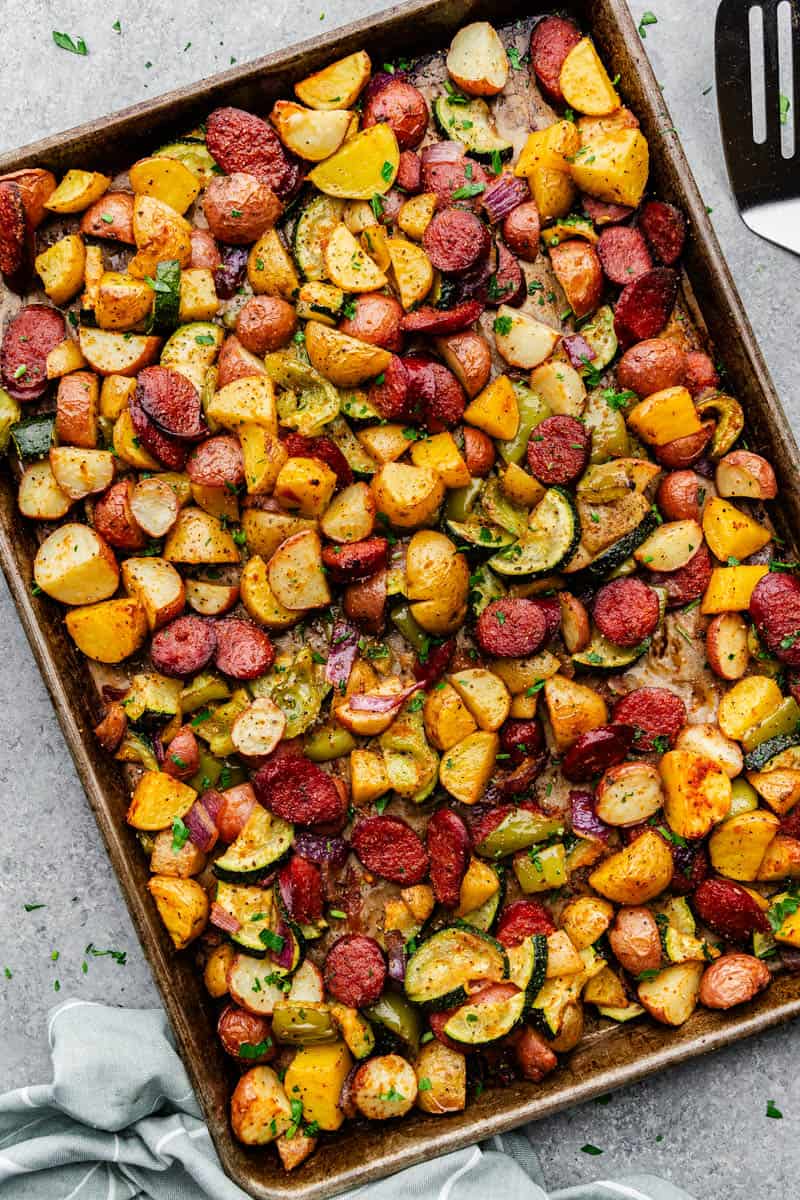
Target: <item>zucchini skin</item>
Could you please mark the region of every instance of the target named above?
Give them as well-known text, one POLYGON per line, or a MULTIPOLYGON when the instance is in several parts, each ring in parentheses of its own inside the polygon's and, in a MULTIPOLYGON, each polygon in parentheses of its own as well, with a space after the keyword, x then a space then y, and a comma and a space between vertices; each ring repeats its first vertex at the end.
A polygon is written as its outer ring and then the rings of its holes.
POLYGON ((15 423, 11 428, 11 437, 18 455, 23 462, 31 461, 47 457, 53 441, 55 422, 55 414, 45 413, 26 418, 15 423))
POLYGON ((595 587, 612 571, 616 569, 632 555, 634 551, 657 529, 662 520, 651 510, 635 529, 631 531, 612 545, 581 571, 576 573, 570 577, 573 591, 586 587, 595 587))
POLYGON ((761 771, 767 766, 771 759, 784 751, 800 744, 800 732, 789 734, 782 734, 761 743, 752 750, 746 753, 744 760, 745 770, 756 771, 761 771))
MULTIPOLYGON (((503 162, 513 156, 513 144, 505 142, 497 133, 493 134, 497 141, 495 146, 480 146, 480 134, 473 134, 470 138, 471 130, 462 131, 464 136, 457 136, 444 114, 450 107, 447 96, 439 96, 432 103, 432 112, 436 128, 447 139, 462 145, 467 153, 479 161, 492 162, 493 154, 498 153, 503 162)), ((456 106, 460 115, 467 115, 470 111, 473 101, 465 105, 456 106)))
POLYGON ((469 996, 464 985, 460 984, 439 996, 425 1000, 415 998, 408 990, 408 980, 409 968, 414 958, 430 949, 432 943, 444 933, 456 930, 461 930, 485 941, 501 954, 504 965, 501 981, 508 979, 509 973, 509 964, 505 949, 491 934, 461 921, 457 921, 434 932, 422 943, 410 958, 406 971, 406 995, 410 1001, 427 1011, 436 1012, 461 1006, 468 1002, 469 996))
POLYGON ((568 506, 571 524, 571 533, 569 543, 561 556, 546 566, 530 571, 508 572, 503 570, 503 555, 502 551, 490 560, 489 564, 502 578, 523 578, 531 580, 539 578, 544 578, 558 571, 568 563, 577 550, 580 539, 580 522, 576 506, 572 495, 564 488, 558 485, 554 485, 548 490, 557 493, 568 506))

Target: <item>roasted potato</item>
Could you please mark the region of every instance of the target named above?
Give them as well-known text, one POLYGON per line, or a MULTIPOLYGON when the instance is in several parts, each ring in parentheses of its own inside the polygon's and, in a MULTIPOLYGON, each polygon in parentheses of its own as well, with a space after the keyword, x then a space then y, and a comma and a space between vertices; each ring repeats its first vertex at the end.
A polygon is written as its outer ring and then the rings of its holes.
POLYGON ((422 1111, 432 1114, 444 1114, 463 1110, 466 1104, 466 1057, 434 1039, 421 1047, 415 1066, 417 1081, 417 1092, 416 1103, 422 1111))
POLYGON ((409 542, 406 560, 406 595, 412 603, 411 612, 417 622, 428 632, 439 636, 451 633, 463 623, 469 587, 469 568, 463 555, 457 552, 454 543, 446 536, 434 531, 424 530, 414 534, 409 542))
POLYGON ((392 525, 403 528, 409 528, 430 523, 434 517, 444 496, 445 489, 440 476, 430 468, 418 467, 389 461, 374 475, 371 486, 378 513, 384 513, 392 525))
POLYGON ((442 755, 439 770, 439 780, 444 789, 457 800, 468 805, 474 804, 480 799, 493 772, 499 747, 499 739, 496 733, 488 731, 477 731, 462 739, 442 755))
POLYGON ((41 279, 47 296, 56 304, 64 304, 73 298, 83 285, 86 253, 82 238, 77 234, 69 234, 50 246, 36 257, 35 268, 41 279))
POLYGON ((590 885, 603 896, 617 903, 631 905, 640 904, 657 896, 670 884, 673 872, 672 854, 666 841, 655 831, 648 830, 622 850, 605 859, 589 876, 590 885))
POLYGON ((124 559, 122 566, 122 581, 127 592, 138 600, 144 610, 150 631, 157 630, 181 614, 185 606, 186 594, 183 579, 169 561, 159 557, 134 557, 124 559))
POLYGON ((85 605, 106 599, 116 591, 119 579, 119 571, 113 551, 101 537, 86 525, 72 522, 56 528, 41 544, 34 560, 34 580, 44 592, 65 604, 85 605))
POLYGON ((146 638, 148 630, 147 620, 143 609, 136 599, 112 599, 100 603, 74 608, 66 615, 65 624, 68 632, 78 647, 88 658, 105 663, 117 663, 137 652, 146 638))
POLYGON ((338 387, 355 387, 375 377, 385 370, 391 359, 391 352, 349 336, 316 321, 308 321, 305 328, 306 348, 312 366, 338 387))

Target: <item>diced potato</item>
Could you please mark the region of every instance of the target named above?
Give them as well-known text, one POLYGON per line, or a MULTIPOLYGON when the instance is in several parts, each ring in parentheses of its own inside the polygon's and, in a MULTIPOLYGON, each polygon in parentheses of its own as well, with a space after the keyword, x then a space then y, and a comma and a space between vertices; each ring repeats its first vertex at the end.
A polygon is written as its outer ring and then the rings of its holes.
POLYGON ((440 784, 456 799, 465 804, 474 804, 480 799, 493 773, 500 740, 495 732, 477 731, 459 742, 442 756, 439 771, 440 784))
POLYGON ((58 486, 73 501, 104 491, 111 483, 114 477, 114 457, 110 451, 72 446, 51 447, 50 454, 50 463, 58 486))
POLYGON ((316 1122, 321 1130, 334 1131, 341 1126, 345 1118, 339 1103, 342 1086, 353 1064, 352 1056, 343 1040, 328 1044, 303 1046, 298 1051, 287 1070, 283 1084, 288 1100, 299 1099, 303 1107, 303 1117, 308 1122, 316 1122))
POLYGON ((190 268, 181 271, 179 305, 179 318, 180 322, 207 321, 213 319, 219 309, 219 301, 216 291, 213 271, 209 268, 198 267, 190 268))
POLYGON ((214 948, 209 954, 204 966, 204 982, 209 995, 214 999, 219 999, 228 994, 227 974, 235 955, 233 946, 226 942, 214 948))
POLYGON ((503 470, 500 477, 502 489, 511 502, 528 509, 534 508, 544 496, 546 490, 542 484, 516 463, 509 463, 503 470))
POLYGON ((73 609, 66 615, 65 624, 68 632, 80 650, 89 658, 108 664, 120 662, 140 649, 146 638, 148 630, 146 616, 140 604, 136 600, 127 598, 107 600, 103 602, 73 609))
POLYGON ((294 85, 294 92, 302 102, 311 108, 320 110, 346 108, 350 109, 370 77, 371 65, 368 55, 363 51, 358 51, 331 64, 294 85))
POLYGON ((584 962, 568 934, 565 930, 558 930, 547 938, 548 947, 547 978, 554 978, 577 974, 584 970, 584 962))
POLYGON ((610 114, 620 107, 620 99, 590 38, 584 38, 570 50, 561 68, 559 82, 566 104, 578 112, 598 116, 610 114))
POLYGON ((385 425, 368 426, 358 431, 357 436, 358 440, 371 456, 381 465, 395 461, 408 451, 409 443, 404 433, 406 426, 389 423, 385 425))
POLYGON ((106 599, 117 590, 119 571, 113 551, 101 537, 86 525, 72 522, 54 529, 38 548, 34 561, 33 571, 36 584, 48 595, 64 604, 83 605, 106 599))
POLYGON ((724 562, 730 558, 743 559, 763 548, 773 538, 770 531, 726 500, 712 496, 705 505, 702 519, 703 531, 710 550, 719 559, 724 562))
POLYGON ((510 366, 531 371, 549 358, 560 339, 560 332, 518 309, 500 304, 494 324, 495 343, 498 353, 510 366))
POLYGON ((270 118, 285 146, 294 153, 308 161, 319 162, 329 157, 336 151, 345 139, 350 125, 351 114, 344 109, 310 110, 290 101, 278 100, 273 107, 270 118))
POLYGON ((581 896, 569 903, 561 914, 561 923, 568 934, 573 945, 579 950, 583 949, 594 944, 609 927, 614 915, 613 906, 606 901, 592 896, 581 896))
POLYGON ((635 561, 645 566, 650 570, 671 572, 679 569, 688 563, 702 544, 703 533, 699 523, 691 519, 666 522, 659 526, 634 552, 635 561))
POLYGON ((316 528, 316 522, 288 514, 271 512, 254 508, 248 508, 243 512, 242 525, 250 552, 261 555, 266 562, 282 542, 291 535, 306 529, 316 528))
POLYGON ((447 488, 457 488, 466 486, 471 482, 469 471, 451 433, 445 431, 414 442, 411 448, 412 462, 417 466, 430 468, 438 474, 447 488))
POLYGON ((508 375, 499 375, 480 392, 465 410, 464 421, 486 432, 489 436, 509 441, 516 436, 519 425, 519 412, 516 394, 508 375))
POLYGON ((18 495, 18 506, 21 513, 25 516, 36 520, 49 521, 57 520, 66 515, 73 501, 61 491, 55 479, 49 460, 45 459, 30 464, 26 467, 20 480, 18 495))
POLYGON ((509 69, 509 63, 503 43, 494 27, 489 22, 479 21, 461 27, 453 38, 448 51, 446 63, 448 73, 461 90, 473 96, 495 95, 501 92, 506 85, 509 69))
POLYGON ((284 508, 297 511, 304 517, 318 517, 325 511, 337 486, 337 477, 331 468, 317 458, 290 457, 281 468, 274 485, 274 497, 284 508))
POLYGON ((385 370, 391 359, 390 352, 333 329, 316 321, 308 321, 305 328, 306 348, 312 366, 338 387, 355 387, 375 377, 385 370))
POLYGON ((124 560, 122 566, 122 580, 126 591, 137 599, 145 612, 150 631, 157 630, 178 616, 183 611, 185 604, 185 586, 182 578, 176 569, 166 559, 155 556, 139 557, 133 556, 124 560))
POLYGON ((196 174, 177 159, 162 157, 149 157, 136 161, 129 170, 129 180, 134 193, 153 197, 167 205, 180 214, 184 214, 200 193, 201 183, 196 174))
POLYGON ((162 339, 154 336, 126 334, 82 325, 79 335, 80 350, 89 366, 99 374, 105 376, 111 375, 132 376, 156 360, 162 339))
POLYGON ((601 972, 588 982, 583 992, 583 998, 586 1003, 591 1003, 601 1007, 624 1008, 629 1004, 627 993, 618 975, 609 967, 605 967, 601 972))
POLYGON ((247 561, 240 578, 240 591, 242 603, 250 616, 269 629, 278 630, 289 628, 302 618, 302 612, 287 610, 279 603, 270 586, 267 574, 267 567, 262 557, 254 553, 247 561))
POLYGON ((302 610, 324 607, 330 603, 331 596, 322 562, 320 536, 313 530, 308 529, 294 534, 282 542, 269 561, 267 569, 269 583, 273 593, 280 604, 288 610, 302 610))
POLYGON ((800 840, 778 833, 769 844, 760 865, 757 878, 759 882, 772 882, 788 878, 800 878, 800 840))
POLYGON ((411 1064, 400 1055, 392 1053, 373 1057, 361 1065, 356 1072, 351 1084, 352 1100, 361 1115, 372 1120, 385 1120, 404 1116, 412 1107, 417 1097, 417 1079, 411 1064))
POLYGON ((375 506, 371 491, 366 483, 362 481, 353 483, 340 491, 333 499, 320 519, 320 528, 327 538, 338 543, 347 544, 360 541, 370 536, 373 532, 375 520, 375 506))
POLYGON ((277 1138, 275 1145, 283 1168, 287 1173, 302 1164, 315 1150, 318 1142, 317 1138, 299 1130, 292 1132, 291 1126, 288 1131, 277 1138))
POLYGON ((109 375, 104 378, 100 390, 100 415, 114 422, 128 406, 130 400, 136 389, 136 379, 131 377, 116 375, 109 375))
POLYGON ((583 379, 569 363, 552 361, 543 364, 531 373, 530 386, 546 403, 552 414, 567 415, 580 418, 584 410, 586 397, 586 391, 583 379))
POLYGON ((328 275, 333 284, 350 293, 368 292, 378 290, 386 286, 387 282, 386 276, 380 271, 375 263, 363 250, 353 235, 344 224, 340 223, 333 231, 324 248, 324 260, 328 275))
POLYGON ((448 537, 435 531, 421 530, 413 535, 407 549, 404 592, 411 602, 411 615, 428 632, 440 636, 452 633, 464 622, 469 584, 469 570, 466 560, 448 537))
POLYGON ((87 208, 102 196, 110 185, 110 178, 97 172, 75 169, 70 169, 64 176, 59 184, 45 202, 44 207, 50 211, 62 214, 71 214, 80 212, 87 208))
POLYGON ((427 468, 392 462, 382 466, 372 479, 371 486, 378 512, 384 513, 392 525, 403 528, 411 528, 428 523, 432 520, 444 496, 445 488, 439 475, 427 468))
POLYGON ((379 123, 365 129, 346 140, 334 154, 318 165, 309 174, 307 179, 325 194, 338 198, 370 200, 375 194, 384 195, 394 183, 399 163, 399 149, 394 132, 387 123, 379 123))
POLYGON ((195 507, 187 507, 179 513, 175 524, 167 536, 163 552, 164 558, 171 562, 194 564, 208 564, 240 561, 240 552, 231 534, 214 516, 195 507))
POLYGON ((793 768, 778 768, 763 772, 749 772, 747 778, 754 789, 777 814, 782 815, 791 810, 800 799, 800 770, 793 768))
POLYGON ((134 201, 133 230, 137 252, 128 264, 128 272, 136 278, 155 277, 158 263, 169 260, 177 260, 181 268, 189 266, 191 258, 191 226, 174 208, 153 196, 137 195, 134 201))
POLYGON ((699 993, 700 981, 705 967, 705 963, 695 962, 672 965, 659 972, 655 978, 642 981, 638 986, 638 996, 641 1003, 650 1014, 659 1022, 676 1027, 685 1023, 694 1011, 699 993))
POLYGON ((435 1039, 422 1046, 415 1063, 417 1079, 417 1106, 424 1112, 431 1114, 444 1114, 461 1111, 466 1107, 466 1057, 435 1039))
POLYGON ((541 130, 533 131, 529 134, 514 168, 514 176, 524 177, 537 167, 541 167, 568 175, 570 170, 569 161, 580 148, 580 136, 576 123, 565 120, 557 121, 541 130))
POLYGON ((715 763, 701 755, 689 750, 670 750, 662 758, 659 765, 665 791, 664 812, 670 829, 680 837, 689 838, 702 837, 729 812, 731 800, 731 783, 727 774, 715 763))
POLYGON ((121 461, 140 470, 158 470, 159 462, 142 447, 134 429, 131 416, 129 411, 126 407, 115 421, 112 438, 114 452, 121 461))
POLYGON ((310 280, 302 284, 297 298, 296 311, 298 318, 315 320, 334 327, 337 323, 344 300, 344 295, 341 289, 329 283, 315 280, 310 280))
POLYGON ((246 490, 250 494, 271 493, 280 472, 287 460, 288 453, 282 442, 266 426, 255 423, 246 423, 235 427, 243 452, 246 490))
POLYGON ((433 267, 425 251, 415 243, 402 238, 389 238, 386 243, 386 249, 389 255, 391 275, 403 308, 408 311, 426 297, 433 284, 433 267))
POLYGON ((59 378, 70 373, 81 369, 86 363, 78 343, 68 336, 48 352, 46 360, 46 374, 48 379, 59 378))
POLYGON ((771 715, 781 705, 783 698, 780 688, 774 679, 763 675, 751 675, 737 682, 723 697, 720 703, 718 713, 718 721, 721 731, 732 739, 740 741, 748 731, 771 715))
POLYGON ((564 217, 570 212, 576 197, 577 189, 570 176, 559 170, 544 166, 532 166, 527 176, 530 189, 542 219, 564 217))
POLYGON ((673 858, 667 842, 654 830, 648 830, 623 849, 603 861, 589 876, 590 885, 604 897, 617 903, 629 905, 637 905, 654 898, 668 887, 673 875, 673 858))
POLYGON ((456 911, 456 916, 462 916, 472 912, 479 908, 497 893, 500 885, 497 872, 481 860, 472 856, 461 884, 458 909, 456 911))
POLYGON ((649 819, 661 808, 664 799, 659 772, 652 763, 632 762, 615 765, 604 772, 596 791, 596 809, 598 817, 606 824, 625 827, 638 824, 649 819))
POLYGON ((88 371, 76 371, 61 378, 58 386, 55 434, 58 443, 70 443, 71 447, 95 448, 98 440, 98 377, 88 371))
POLYGON ((145 318, 152 308, 154 292, 144 281, 122 273, 105 271, 100 281, 95 307, 95 315, 99 326, 104 329, 127 330, 132 328, 145 318))
POLYGON ((50 246, 36 257, 35 268, 41 279, 47 296, 57 305, 65 304, 83 287, 86 254, 83 241, 79 234, 69 234, 50 246))
POLYGON ((439 750, 445 751, 475 731, 477 727, 475 720, 457 692, 449 683, 427 692, 423 713, 424 717, 425 731, 429 741, 439 750))
POLYGON ((639 129, 623 129, 592 138, 590 152, 575 157, 570 166, 571 178, 580 190, 603 201, 636 207, 640 204, 647 182, 649 171, 649 150, 647 140, 639 129))
POLYGON ((96 304, 99 282, 105 270, 103 252, 101 247, 96 245, 89 245, 85 251, 84 285, 85 289, 81 301, 81 308, 94 310, 96 304))
POLYGON ((437 197, 435 193, 422 193, 416 196, 412 196, 404 202, 397 216, 397 225, 406 235, 416 241, 421 241, 426 229, 432 218, 437 205, 437 197))
POLYGON ((759 870, 767 848, 779 829, 780 821, 774 814, 761 810, 739 813, 723 822, 711 835, 708 847, 712 865, 721 875, 740 881, 755 881, 759 876, 759 870))
POLYGON ((481 729, 493 732, 500 728, 508 716, 510 705, 510 694, 502 681, 490 671, 483 668, 471 668, 449 675, 449 681, 481 729))
POLYGON ((716 725, 709 723, 686 724, 678 735, 674 745, 674 749, 692 751, 712 761, 732 779, 741 774, 743 766, 743 755, 738 743, 727 737, 716 725))
POLYGON ((134 828, 144 831, 156 831, 170 828, 174 820, 185 816, 195 799, 197 794, 195 790, 184 783, 160 771, 147 771, 141 777, 136 786, 126 819, 134 828))
POLYGON ((351 795, 354 806, 358 807, 372 802, 389 791, 390 785, 382 754, 365 749, 354 749, 350 756, 350 775, 351 795))
POLYGON ((293 1119, 291 1106, 283 1086, 274 1070, 267 1066, 258 1066, 248 1071, 239 1079, 231 1098, 231 1124, 236 1138, 246 1145, 260 1146, 275 1141, 288 1129, 293 1119))
POLYGON ((557 749, 561 752, 569 748, 582 734, 607 723, 608 711, 605 702, 599 694, 590 687, 576 682, 558 673, 545 681, 544 690, 545 701, 557 749))
POLYGON ((207 407, 207 417, 219 426, 239 432, 240 427, 251 424, 261 425, 277 438, 277 416, 275 402, 274 384, 267 375, 243 377, 227 384, 214 394, 207 407))
POLYGON ((208 920, 209 904, 207 894, 196 880, 153 875, 148 882, 147 887, 156 904, 160 915, 176 949, 182 950, 203 932, 208 920))
POLYGON ((273 228, 264 233, 253 246, 249 254, 247 268, 248 279, 255 293, 276 296, 292 302, 299 291, 300 283, 293 261, 277 230, 273 228))
POLYGON ((750 599, 757 582, 770 571, 767 565, 738 565, 729 567, 715 567, 702 601, 701 612, 706 615, 730 612, 746 612, 749 608, 750 599))
POLYGON ((700 419, 692 401, 691 395, 686 387, 678 386, 660 390, 641 401, 630 410, 627 417, 628 424, 641 439, 649 444, 660 446, 677 439, 699 432, 702 428, 700 419))
MULTIPOLYGON (((534 687, 540 681, 550 678, 558 673, 561 664, 556 656, 545 650, 526 658, 518 659, 496 659, 491 661, 490 668, 504 682, 514 697, 534 687)), ((536 698, 538 691, 534 691, 531 698, 536 698)))

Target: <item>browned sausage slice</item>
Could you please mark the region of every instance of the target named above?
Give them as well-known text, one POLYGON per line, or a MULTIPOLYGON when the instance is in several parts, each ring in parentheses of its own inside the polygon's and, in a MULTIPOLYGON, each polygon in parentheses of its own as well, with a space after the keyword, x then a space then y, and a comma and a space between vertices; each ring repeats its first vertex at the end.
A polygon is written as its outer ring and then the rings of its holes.
POLYGON ((163 674, 172 677, 184 677, 200 671, 209 663, 217 648, 217 637, 213 623, 192 615, 177 618, 154 635, 151 645, 151 655, 154 666, 163 674))
POLYGON ((244 680, 254 679, 266 672, 274 660, 274 649, 270 640, 265 632, 250 622, 239 618, 230 617, 216 622, 217 647, 215 654, 215 665, 225 674, 233 678, 244 680))
POLYGON ((336 941, 329 951, 324 964, 324 978, 327 991, 339 1002, 352 1008, 362 1008, 377 1001, 383 990, 387 972, 385 959, 380 946, 373 938, 360 935, 346 935, 336 941))
POLYGON ((545 419, 534 429, 527 446, 527 459, 532 473, 541 482, 548 485, 569 483, 583 472, 588 462, 591 440, 582 423, 572 416, 555 415, 545 419))

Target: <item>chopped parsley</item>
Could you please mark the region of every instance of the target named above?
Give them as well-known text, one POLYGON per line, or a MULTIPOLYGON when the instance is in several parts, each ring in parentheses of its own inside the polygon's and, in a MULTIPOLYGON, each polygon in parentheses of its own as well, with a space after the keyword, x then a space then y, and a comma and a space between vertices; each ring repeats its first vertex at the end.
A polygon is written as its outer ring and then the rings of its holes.
POLYGON ((96 957, 111 957, 119 965, 126 966, 127 958, 127 952, 113 949, 99 950, 90 942, 85 949, 84 954, 96 957))
POLYGON ((172 847, 173 853, 178 853, 184 846, 190 835, 189 829, 180 817, 174 817, 172 824, 172 847))
POLYGON ((772 904, 767 913, 767 917, 773 932, 779 931, 785 920, 800 909, 800 893, 796 894, 790 893, 780 900, 772 904))
POLYGON ((26 912, 31 912, 46 907, 46 904, 42 903, 25 903, 24 908, 26 912))
POLYGON ((466 199, 470 199, 483 193, 486 188, 485 184, 477 182, 472 182, 461 186, 452 192, 452 200, 466 199))
POLYGON ((781 125, 786 125, 788 122, 788 118, 791 105, 789 98, 781 92, 779 95, 779 119, 781 125))
POLYGON ((658 19, 654 13, 650 11, 646 11, 642 16, 638 27, 638 31, 640 36, 643 40, 646 39, 646 27, 658 24, 658 19))
POLYGON ((512 327, 512 318, 508 316, 499 316, 494 319, 493 328, 494 332, 504 336, 510 334, 512 327))
POLYGON ((334 917, 332 918, 343 920, 347 919, 347 914, 343 911, 339 909, 332 908, 328 910, 329 916, 334 917))
POLYGON ((70 35, 62 32, 52 31, 52 37, 55 44, 60 48, 80 56, 86 56, 88 52, 87 46, 83 38, 79 37, 74 41, 70 35))
POLYGON ((783 1115, 781 1110, 777 1108, 773 1100, 767 1100, 766 1111, 766 1117, 773 1119, 782 1119, 783 1115))
POLYGON ((246 1059, 258 1059, 272 1047, 273 1043, 271 1038, 267 1038, 256 1044, 245 1042, 241 1043, 239 1049, 239 1057, 246 1059))
POLYGON ((283 951, 285 944, 285 938, 281 935, 269 929, 266 929, 259 932, 259 940, 270 950, 278 954, 283 951))
POLYGON ((394 171, 392 163, 388 161, 385 161, 382 166, 381 171, 381 176, 384 181, 388 183, 392 179, 394 171))
POLYGON ((636 400, 636 395, 633 391, 627 390, 618 391, 612 388, 608 388, 603 390, 601 394, 607 405, 614 410, 625 409, 630 402, 636 400))
POLYGON ((598 1156, 602 1154, 603 1150, 590 1143, 586 1143, 580 1148, 583 1153, 593 1156, 598 1156))
POLYGON ((418 1087, 418 1092, 424 1092, 430 1090, 432 1086, 431 1082, 429 1078, 425 1077, 425 1078, 419 1080, 418 1087))

